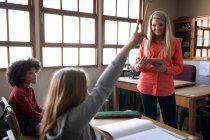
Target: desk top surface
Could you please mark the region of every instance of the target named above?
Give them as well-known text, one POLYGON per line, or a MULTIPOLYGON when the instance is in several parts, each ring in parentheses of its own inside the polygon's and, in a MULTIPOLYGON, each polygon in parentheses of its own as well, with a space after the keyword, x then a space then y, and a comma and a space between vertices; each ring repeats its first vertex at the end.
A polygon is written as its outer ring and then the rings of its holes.
POLYGON ((179 95, 189 97, 195 98, 196 97, 209 96, 210 94, 210 86, 208 85, 198 85, 194 86, 191 86, 187 87, 179 88, 175 90, 176 95, 179 95))
MULTIPOLYGON (((186 81, 178 80, 174 80, 174 84, 175 88, 177 88, 187 86, 195 85, 195 82, 186 81)), ((118 81, 121 82, 125 82, 134 84, 138 84, 138 80, 140 79, 132 79, 128 77, 119 77, 118 81)))
MULTIPOLYGON (((174 85, 176 89, 175 90, 176 95, 184 96, 186 97, 197 98, 195 97, 209 96, 210 94, 210 86, 208 85, 196 85, 195 87, 195 82, 186 81, 178 80, 174 80, 174 85)), ((132 79, 128 77, 119 77, 118 82, 123 82, 133 84, 138 84, 138 79, 132 79)))

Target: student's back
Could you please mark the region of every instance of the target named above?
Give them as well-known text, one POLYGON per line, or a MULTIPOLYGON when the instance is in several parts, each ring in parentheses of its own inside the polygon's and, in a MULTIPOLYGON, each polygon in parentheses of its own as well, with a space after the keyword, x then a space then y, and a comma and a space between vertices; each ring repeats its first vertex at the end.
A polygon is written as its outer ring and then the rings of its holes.
POLYGON ((125 62, 130 50, 146 36, 142 33, 137 33, 138 25, 136 31, 128 43, 122 48, 121 52, 112 62, 105 70, 99 78, 90 95, 88 94, 87 87, 87 83, 86 76, 84 72, 78 69, 68 68, 64 68, 58 71, 53 75, 49 88, 47 99, 45 106, 45 111, 40 126, 41 139, 62 140, 66 140, 70 139, 75 140, 91 140, 95 139, 95 134, 89 123, 94 116, 97 112, 102 106, 106 98, 108 98, 111 93, 114 86, 117 80, 120 75, 125 62))

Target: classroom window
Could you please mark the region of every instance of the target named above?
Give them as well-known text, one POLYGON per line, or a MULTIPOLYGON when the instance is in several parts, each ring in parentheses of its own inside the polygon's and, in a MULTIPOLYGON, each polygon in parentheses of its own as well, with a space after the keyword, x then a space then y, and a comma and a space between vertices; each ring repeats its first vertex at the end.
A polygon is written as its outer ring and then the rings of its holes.
POLYGON ((96 32, 97 28, 96 19, 96 0, 59 0, 61 1, 55 0, 43 0, 42 3, 42 8, 41 6, 43 12, 41 18, 41 31, 42 37, 41 41, 42 53, 42 61, 44 67, 52 67, 73 66, 93 66, 97 65, 97 45, 96 32))
POLYGON ((11 57, 10 61, 13 62, 17 60, 30 58, 32 57, 31 55, 32 49, 31 47, 23 46, 25 47, 17 46, 10 46, 9 49, 9 56, 11 56, 10 59, 11 57), (23 54, 24 51, 24 56, 23 54))
POLYGON ((1 46, 0 49, 0 57, 1 55, 0 64, 0 68, 6 68, 8 65, 8 58, 7 51, 7 47, 3 46, 1 46))
POLYGON ((79 62, 78 56, 79 48, 63 48, 63 65, 65 66, 69 66, 69 65, 73 66, 77 66, 79 64, 78 60, 79 62))
POLYGON ((62 65, 61 58, 61 51, 62 53, 61 47, 43 47, 43 57, 42 55, 43 59, 43 66, 60 66, 62 65))
POLYGON ((0 69, 5 68, 7 68, 9 64, 15 61, 22 59, 24 59, 33 57, 34 42, 31 40, 34 40, 32 35, 31 34, 33 29, 32 26, 33 11, 32 13, 33 5, 33 1, 25 0, 10 0, 4 1, 6 0, 1 0, 0 3, 0 56, 0 69), (24 51, 24 56, 23 54, 24 51))
POLYGON ((28 5, 28 0, 7 0, 8 3, 11 3, 24 5, 28 5))
MULTIPOLYGON (((143 6, 143 0, 103 0, 103 24, 104 22, 103 29, 103 49, 102 56, 103 54, 102 60, 102 64, 105 65, 109 64, 117 54, 122 47, 128 40, 133 33, 134 33, 137 21, 140 17, 143 17, 143 13, 141 13, 143 6)), ((137 56, 138 49, 134 49, 134 50, 130 52, 129 57, 126 63, 129 63, 129 61, 133 61, 137 56)))
POLYGON ((10 41, 20 41, 29 42, 30 40, 30 32, 29 13, 28 11, 11 10, 8 10, 9 22, 9 37, 10 41))

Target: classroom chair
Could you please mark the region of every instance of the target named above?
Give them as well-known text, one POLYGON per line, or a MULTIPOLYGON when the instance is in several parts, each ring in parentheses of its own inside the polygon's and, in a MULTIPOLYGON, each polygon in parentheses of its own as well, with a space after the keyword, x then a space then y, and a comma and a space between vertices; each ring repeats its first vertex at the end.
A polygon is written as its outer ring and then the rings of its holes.
POLYGON ((4 119, 7 124, 9 128, 9 130, 11 130, 16 140, 38 140, 38 138, 29 136, 23 136, 20 130, 19 124, 16 117, 15 113, 12 108, 8 103, 6 99, 4 98, 6 97, 2 97, 0 103, 0 107, 1 105, 0 109, 1 108, 3 108, 3 112, 4 111, 2 115, 4 116, 4 119))
POLYGON ((0 102, 1 110, 2 110, 1 117, 2 125, 3 123, 7 125, 8 126, 4 127, 4 131, 6 129, 12 130, 12 131, 14 135, 15 139, 21 140, 22 138, 22 134, 21 134, 19 126, 14 112, 10 106, 5 98, 6 97, 2 97, 0 102))

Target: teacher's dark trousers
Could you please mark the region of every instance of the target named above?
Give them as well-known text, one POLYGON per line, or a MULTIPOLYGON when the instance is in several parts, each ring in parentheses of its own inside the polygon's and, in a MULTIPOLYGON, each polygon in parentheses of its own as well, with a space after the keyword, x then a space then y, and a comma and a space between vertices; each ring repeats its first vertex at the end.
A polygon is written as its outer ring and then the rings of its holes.
POLYGON ((145 116, 150 118, 154 120, 156 120, 157 112, 157 101, 158 101, 160 106, 163 119, 165 124, 166 124, 175 128, 177 128, 177 123, 176 106, 175 96, 174 92, 172 95, 161 97, 163 96, 156 96, 140 93, 140 95, 143 107, 144 113, 145 116))

